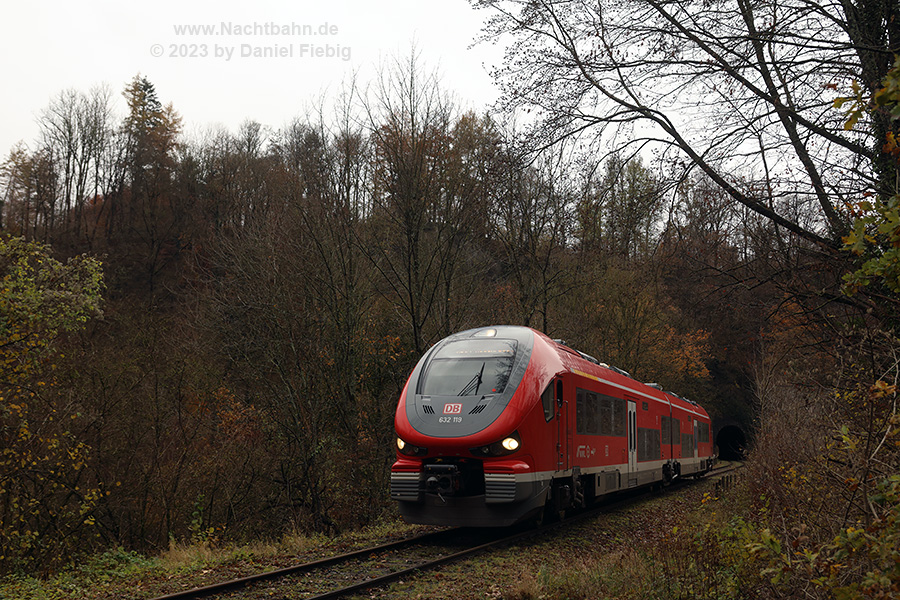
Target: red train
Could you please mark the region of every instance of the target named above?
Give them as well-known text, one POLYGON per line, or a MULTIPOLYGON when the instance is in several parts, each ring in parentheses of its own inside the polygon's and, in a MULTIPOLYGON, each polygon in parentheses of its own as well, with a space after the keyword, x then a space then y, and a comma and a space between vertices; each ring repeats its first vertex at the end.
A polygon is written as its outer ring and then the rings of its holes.
POLYGON ((677 477, 705 472, 712 467, 713 457, 709 415, 702 407, 651 384, 638 383, 622 370, 604 364, 528 327, 496 326, 469 330, 447 337, 431 348, 415 367, 401 395, 395 418, 398 455, 391 472, 391 498, 398 501, 401 515, 410 523, 463 526, 504 526, 585 506, 599 497, 628 488, 666 483, 677 477))

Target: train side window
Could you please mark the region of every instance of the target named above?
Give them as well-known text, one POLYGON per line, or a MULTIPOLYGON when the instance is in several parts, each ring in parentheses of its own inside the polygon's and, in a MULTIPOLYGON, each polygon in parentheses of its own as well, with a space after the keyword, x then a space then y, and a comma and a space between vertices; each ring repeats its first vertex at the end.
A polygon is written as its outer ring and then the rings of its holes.
POLYGON ((627 412, 627 408, 625 400, 617 398, 611 398, 612 410, 612 428, 611 435, 618 436, 626 436, 627 412))
POLYGON ((614 398, 603 396, 600 400, 599 406, 600 410, 598 422, 598 429, 595 433, 603 435, 614 435, 614 425, 613 408, 615 400, 614 398))
POLYGON ((708 443, 710 439, 709 428, 709 424, 701 422, 699 425, 699 443, 708 443))
POLYGON ((544 391, 541 396, 542 403, 545 419, 548 423, 553 417, 555 412, 554 397, 554 382, 550 382, 544 391))
POLYGON ((587 392, 586 395, 587 399, 585 409, 584 433, 592 434, 596 434, 600 433, 600 426, 598 420, 598 410, 597 408, 601 399, 593 392, 587 392))
POLYGON ((660 449, 660 431, 655 429, 643 428, 638 428, 637 432, 638 446, 638 461, 659 460, 661 456, 660 449))
POLYGON ((662 416, 663 427, 662 436, 663 444, 672 444, 677 446, 680 441, 680 423, 677 418, 662 416))
POLYGON ((580 388, 576 388, 576 432, 579 434, 588 434, 592 433, 587 428, 587 416, 590 410, 590 406, 587 406, 588 400, 588 392, 585 390, 580 388))

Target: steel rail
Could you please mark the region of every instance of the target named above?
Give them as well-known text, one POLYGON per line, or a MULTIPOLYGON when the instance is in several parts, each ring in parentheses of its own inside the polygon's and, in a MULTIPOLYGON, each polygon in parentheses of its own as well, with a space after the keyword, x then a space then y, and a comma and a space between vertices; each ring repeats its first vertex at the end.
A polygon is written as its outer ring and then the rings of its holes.
POLYGON ((559 523, 549 526, 522 532, 470 548, 411 567, 355 583, 345 587, 309 597, 305 600, 330 600, 343 597, 353 593, 376 587, 399 580, 406 576, 424 571, 432 570, 444 565, 485 551, 491 548, 502 546, 546 532, 548 529, 563 524, 559 523))
POLYGON ((193 588, 156 597, 150 600, 189 600, 232 591, 253 583, 305 572, 388 550, 396 550, 410 545, 444 537, 450 534, 455 529, 448 529, 435 532, 430 532, 401 540, 304 563, 293 565, 279 569, 242 577, 197 588, 193 588))

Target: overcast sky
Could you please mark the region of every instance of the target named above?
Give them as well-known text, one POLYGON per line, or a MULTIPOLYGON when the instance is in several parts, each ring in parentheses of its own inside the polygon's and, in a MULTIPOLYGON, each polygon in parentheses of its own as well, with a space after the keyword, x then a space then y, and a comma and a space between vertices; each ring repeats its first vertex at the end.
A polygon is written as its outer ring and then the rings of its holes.
POLYGON ((37 119, 52 97, 71 87, 86 92, 94 85, 105 83, 113 90, 119 113, 125 112, 121 90, 139 72, 153 83, 163 104, 171 102, 183 118, 187 133, 222 124, 233 131, 247 118, 275 128, 282 127, 324 93, 337 90, 356 70, 364 83, 381 64, 398 56, 408 56, 414 44, 427 68, 441 73, 443 86, 469 108, 486 108, 497 96, 486 68, 499 59, 498 49, 483 44, 469 49, 486 15, 471 8, 466 0, 337 0, 319 1, 255 0, 210 2, 163 0, 151 2, 38 0, 6 3, 0 21, 0 53, 3 87, 0 105, 0 160, 5 159, 13 145, 21 139, 33 149, 38 134, 37 119))

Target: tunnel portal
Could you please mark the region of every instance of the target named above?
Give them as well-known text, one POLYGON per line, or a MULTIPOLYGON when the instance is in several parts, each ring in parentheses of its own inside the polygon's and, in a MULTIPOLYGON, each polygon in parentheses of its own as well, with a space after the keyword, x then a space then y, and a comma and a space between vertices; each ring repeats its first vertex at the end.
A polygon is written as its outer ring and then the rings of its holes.
POLYGON ((722 428, 718 433, 715 440, 718 450, 720 459, 729 461, 742 460, 745 456, 747 439, 742 429, 735 425, 729 425, 722 428))

